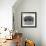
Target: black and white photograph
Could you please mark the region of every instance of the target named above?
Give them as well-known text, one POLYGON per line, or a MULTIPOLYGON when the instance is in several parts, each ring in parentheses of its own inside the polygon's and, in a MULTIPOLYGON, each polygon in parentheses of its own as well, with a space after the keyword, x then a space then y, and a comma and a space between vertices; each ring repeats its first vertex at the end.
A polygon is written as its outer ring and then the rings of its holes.
POLYGON ((36 12, 21 12, 21 27, 36 27, 36 12))

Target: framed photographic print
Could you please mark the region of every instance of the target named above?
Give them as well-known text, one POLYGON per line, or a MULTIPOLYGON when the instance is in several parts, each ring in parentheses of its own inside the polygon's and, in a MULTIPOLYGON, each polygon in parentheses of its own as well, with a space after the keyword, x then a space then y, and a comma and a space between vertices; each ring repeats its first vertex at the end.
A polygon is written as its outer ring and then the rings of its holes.
POLYGON ((36 27, 37 25, 37 13, 35 12, 21 12, 21 27, 36 27))

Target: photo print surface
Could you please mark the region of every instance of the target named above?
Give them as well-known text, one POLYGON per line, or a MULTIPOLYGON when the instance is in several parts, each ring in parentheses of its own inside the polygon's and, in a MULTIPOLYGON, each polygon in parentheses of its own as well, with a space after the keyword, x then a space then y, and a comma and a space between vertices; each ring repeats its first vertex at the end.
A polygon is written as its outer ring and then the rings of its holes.
POLYGON ((34 12, 29 12, 31 13, 26 12, 22 12, 21 18, 22 22, 21 22, 23 27, 30 27, 37 26, 35 25, 36 19, 36 13, 34 12))

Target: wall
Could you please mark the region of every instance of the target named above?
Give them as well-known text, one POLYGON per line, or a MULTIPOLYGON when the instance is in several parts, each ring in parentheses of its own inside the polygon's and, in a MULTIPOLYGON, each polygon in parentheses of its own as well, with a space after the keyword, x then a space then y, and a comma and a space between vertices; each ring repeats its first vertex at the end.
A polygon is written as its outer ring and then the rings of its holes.
POLYGON ((46 28, 45 27, 46 27, 46 0, 19 0, 19 1, 17 0, 17 3, 16 0, 0 0, 0 28, 2 25, 3 27, 7 27, 11 29, 12 28, 12 6, 13 6, 13 12, 14 12, 14 15, 17 15, 15 16, 15 20, 17 20, 17 21, 15 21, 15 29, 18 30, 19 32, 23 32, 25 38, 27 37, 28 39, 32 39, 35 40, 36 44, 39 46, 38 44, 41 44, 39 42, 41 38, 42 46, 46 46, 46 36, 45 36, 46 35, 46 28), (31 13, 32 11, 36 11, 37 12, 37 28, 21 28, 21 13, 22 11, 30 11, 31 13), (13 5, 15 3, 14 7, 13 5), (40 34, 41 34, 41 37, 40 37, 40 34), (40 5, 40 3, 42 4, 40 5), (28 36, 30 37, 28 38, 28 36), (17 18, 19 18, 17 19, 17 18), (27 35, 27 34, 29 34, 27 35), (25 36, 27 36, 25 37, 25 36), (15 2, 16 2, 16 3, 15 2), (41 15, 40 14, 41 14, 41 15), (19 29, 18 29, 19 28, 19 29))
POLYGON ((17 1, 15 0, 0 0, 0 27, 6 27, 10 29, 12 29, 12 8, 13 4, 17 1))
POLYGON ((41 46, 41 18, 43 18, 41 17, 41 0, 22 0, 22 1, 21 0, 18 0, 18 2, 15 3, 15 5, 13 6, 13 14, 14 14, 14 19, 15 21, 14 21, 14 24, 15 24, 15 31, 18 30, 18 32, 22 32, 23 33, 23 36, 25 40, 27 38, 27 39, 30 39, 33 40, 35 42, 36 46, 41 46), (37 12, 37 27, 36 28, 23 28, 21 27, 21 12, 37 12), (18 2, 20 2, 18 3, 18 2))
POLYGON ((42 0, 41 3, 41 37, 42 39, 41 38, 42 42, 42 46, 46 46, 46 0, 42 0))

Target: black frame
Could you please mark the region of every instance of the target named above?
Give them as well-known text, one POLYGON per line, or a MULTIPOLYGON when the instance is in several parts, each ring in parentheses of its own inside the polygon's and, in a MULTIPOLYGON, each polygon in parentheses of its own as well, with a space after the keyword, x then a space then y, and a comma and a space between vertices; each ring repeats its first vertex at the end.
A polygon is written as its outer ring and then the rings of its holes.
POLYGON ((21 27, 26 28, 31 27, 32 28, 36 28, 37 26, 37 12, 21 12, 21 27), (22 15, 25 13, 30 13, 35 14, 35 26, 23 26, 22 23, 22 15))

